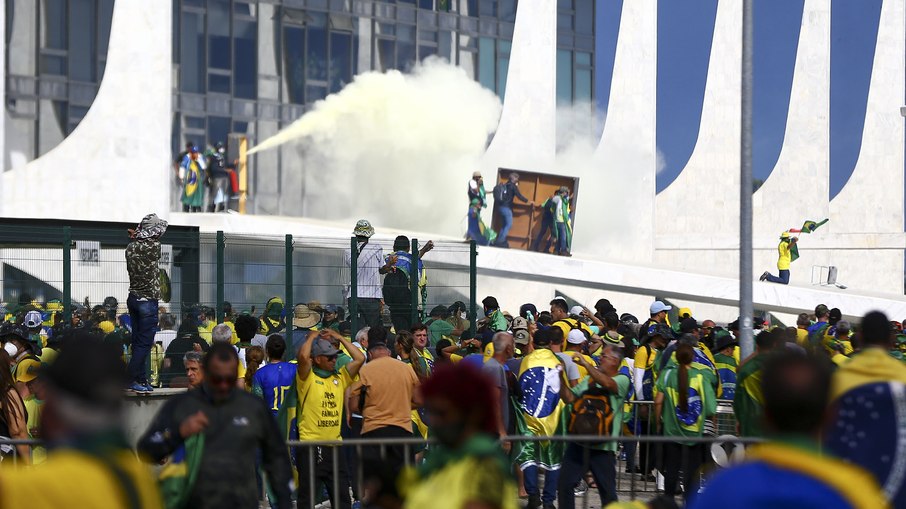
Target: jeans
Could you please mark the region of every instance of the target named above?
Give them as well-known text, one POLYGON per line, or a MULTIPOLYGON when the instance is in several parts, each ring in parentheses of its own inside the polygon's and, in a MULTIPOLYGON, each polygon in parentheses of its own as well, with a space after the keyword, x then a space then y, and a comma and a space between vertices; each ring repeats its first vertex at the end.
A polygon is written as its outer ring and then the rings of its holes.
POLYGON ((499 206, 498 209, 502 219, 502 225, 497 237, 496 245, 505 247, 509 247, 507 240, 508 234, 512 226, 513 220, 513 213, 511 208, 506 206, 499 206))
POLYGON ((769 273, 766 279, 769 282, 782 284, 786 285, 789 284, 790 278, 790 270, 779 270, 779 277, 774 276, 769 273))
POLYGON ((702 444, 688 446, 673 442, 662 443, 664 479, 665 477, 664 494, 672 498, 676 495, 680 471, 682 469, 684 490, 684 497, 687 507, 698 492, 700 482, 700 470, 702 463, 702 444))
MULTIPOLYGON (((545 480, 541 497, 543 503, 553 504, 557 497, 558 482, 560 470, 550 470, 546 471, 545 480)), ((533 496, 539 495, 539 489, 538 482, 539 474, 537 466, 528 466, 523 469, 524 477, 524 486, 528 495, 533 496)), ((569 491, 572 496, 572 486, 569 491)))
POLYGON ((553 232, 553 221, 549 215, 545 214, 542 218, 541 226, 539 231, 531 246, 531 250, 535 251, 548 252, 551 246, 553 240, 548 234, 553 232), (547 239, 542 250, 541 245, 547 235, 547 239))
POLYGON ((127 304, 132 326, 132 355, 128 365, 128 372, 133 381, 143 383, 147 381, 149 375, 147 371, 148 358, 158 326, 158 301, 154 299, 141 300, 130 292, 127 300, 127 304))
POLYGON ((567 240, 566 235, 566 226, 565 222, 556 222, 557 236, 557 243, 555 251, 556 254, 564 254, 568 252, 567 240))
POLYGON ((467 234, 470 240, 474 240, 477 245, 488 245, 488 241, 482 233, 481 233, 479 225, 478 220, 470 217, 468 221, 468 229, 467 234))
POLYGON ((577 444, 569 443, 562 461, 558 485, 559 494, 558 499, 558 509, 573 509, 575 505, 574 487, 582 479, 585 472, 590 470, 598 487, 602 507, 609 503, 617 501, 616 488, 616 460, 614 452, 586 448, 577 444))

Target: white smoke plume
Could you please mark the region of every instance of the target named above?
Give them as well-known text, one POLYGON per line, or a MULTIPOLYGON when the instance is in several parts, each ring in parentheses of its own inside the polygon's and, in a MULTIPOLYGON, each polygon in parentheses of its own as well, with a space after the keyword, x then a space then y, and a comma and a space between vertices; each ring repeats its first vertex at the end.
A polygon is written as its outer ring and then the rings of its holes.
POLYGON ((365 217, 377 225, 456 236, 461 234, 461 221, 466 212, 466 182, 482 156, 489 136, 496 130, 501 111, 498 97, 467 76, 463 69, 432 57, 406 74, 396 71, 363 73, 341 91, 315 104, 312 110, 280 132, 251 149, 252 153, 290 142, 299 143, 300 164, 298 177, 304 181, 303 212, 304 217, 334 220, 349 220, 365 217))

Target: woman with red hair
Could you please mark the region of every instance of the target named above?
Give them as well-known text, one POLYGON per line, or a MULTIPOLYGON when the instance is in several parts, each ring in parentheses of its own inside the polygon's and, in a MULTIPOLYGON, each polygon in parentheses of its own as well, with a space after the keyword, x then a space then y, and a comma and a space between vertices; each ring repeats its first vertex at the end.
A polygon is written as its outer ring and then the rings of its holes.
POLYGON ((438 366, 432 376, 420 386, 433 437, 440 443, 430 448, 423 463, 414 471, 408 472, 404 486, 409 486, 405 498, 405 508, 470 509, 516 509, 518 496, 515 481, 510 472, 510 461, 502 452, 500 445, 494 437, 498 427, 495 413, 496 403, 493 398, 491 384, 480 371, 470 365, 460 364, 438 366))

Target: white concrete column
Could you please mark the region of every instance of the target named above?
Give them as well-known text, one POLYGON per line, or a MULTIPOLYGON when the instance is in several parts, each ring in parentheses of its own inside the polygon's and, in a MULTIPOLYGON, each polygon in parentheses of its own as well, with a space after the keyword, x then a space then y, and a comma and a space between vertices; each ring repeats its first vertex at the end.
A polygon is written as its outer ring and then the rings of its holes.
POLYGON ((105 74, 94 103, 74 132, 48 153, 23 167, 5 172, 2 177, 2 215, 9 217, 75 218, 84 220, 139 221, 144 214, 155 212, 163 217, 168 216, 169 204, 171 115, 172 5, 171 0, 118 0, 114 7, 105 74), (41 199, 37 200, 21 189, 41 189, 41 199))
POLYGON ((634 0, 623 3, 611 84, 611 91, 603 132, 595 153, 594 167, 581 174, 579 201, 575 239, 593 239, 596 257, 611 260, 650 262, 653 254, 655 181, 657 164, 656 133, 657 38, 657 0, 634 0))
POLYGON ((546 171, 538 165, 553 162, 556 146, 556 34, 557 0, 533 0, 520 3, 517 13, 508 72, 505 100, 497 131, 481 162, 482 170, 487 174, 486 181, 491 183, 496 175, 496 168, 502 166, 529 170, 546 171))
POLYGON ((669 249, 674 246, 699 244, 702 237, 731 235, 738 238, 739 224, 740 140, 740 102, 742 3, 738 1, 718 1, 698 139, 694 150, 684 169, 672 184, 656 196, 656 217, 657 248, 666 247, 667 251, 662 254, 656 253, 654 258, 669 261, 674 268, 705 272, 716 271, 728 273, 734 271, 739 258, 733 253, 718 253, 710 250, 676 252, 669 249))

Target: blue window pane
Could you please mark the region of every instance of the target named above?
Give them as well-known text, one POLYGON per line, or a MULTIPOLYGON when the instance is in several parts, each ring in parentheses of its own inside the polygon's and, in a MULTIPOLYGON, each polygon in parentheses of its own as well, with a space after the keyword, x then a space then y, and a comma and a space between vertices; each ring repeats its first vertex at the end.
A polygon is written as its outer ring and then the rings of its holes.
POLYGON ((502 102, 505 98, 505 95, 509 62, 509 58, 501 57, 498 59, 497 70, 498 74, 497 93, 502 102))
POLYGON ((327 91, 325 87, 321 86, 310 86, 312 85, 306 87, 307 93, 307 103, 311 104, 312 103, 318 100, 324 99, 327 95, 327 91))
POLYGON ((205 89, 204 78, 206 71, 204 56, 205 50, 203 15, 187 12, 182 15, 181 24, 182 28, 180 38, 180 89, 185 92, 203 93, 205 89))
POLYGON ((288 96, 291 102, 297 104, 304 104, 304 29, 297 27, 285 26, 284 31, 283 51, 284 57, 284 74, 288 96))
POLYGON ((434 0, 419 0, 418 4, 419 8, 426 9, 433 9, 434 7, 434 0))
POLYGON ((396 43, 392 40, 380 39, 377 42, 376 69, 383 71, 395 68, 396 63, 395 56, 396 43))
POLYGON ((592 97, 592 77, 590 69, 577 69, 575 73, 575 102, 590 102, 592 97))
POLYGON ((594 22, 595 18, 594 11, 593 0, 576 0, 575 7, 575 29, 578 34, 593 35, 594 31, 594 22))
POLYGON ((415 42, 415 27, 408 25, 397 25, 397 40, 401 41, 410 42, 415 42))
POLYGON ((418 51, 418 56, 419 60, 423 60, 429 57, 437 54, 437 48, 429 46, 419 46, 418 51))
POLYGON ((234 24, 234 58, 233 73, 235 85, 234 94, 238 98, 255 99, 257 95, 257 29, 256 22, 236 20, 234 24))
POLYGON ((577 65, 587 66, 591 66, 591 54, 583 52, 577 52, 575 57, 577 65))
POLYGON ((208 91, 211 92, 230 94, 230 75, 224 75, 210 74, 208 77, 208 91))
POLYGON ((397 67, 395 68, 405 71, 411 69, 416 60, 416 48, 415 43, 398 41, 397 44, 397 67))
POLYGON ((496 79, 495 72, 496 62, 495 63, 496 50, 495 39, 481 37, 483 38, 479 38, 478 45, 479 50, 478 55, 479 64, 478 65, 478 80, 481 85, 492 91, 496 91, 496 79))
POLYGON ((478 17, 479 10, 478 5, 480 0, 463 0, 462 6, 464 4, 466 12, 460 14, 473 17, 478 17))
POLYGON ((453 58, 452 53, 453 38, 451 32, 439 32, 437 54, 442 57, 452 62, 453 58))
POLYGON ((351 81, 352 73, 352 66, 351 53, 352 47, 351 34, 347 33, 331 33, 331 55, 330 76, 330 92, 335 92, 341 89, 351 81))
POLYGON ((230 5, 228 0, 209 0, 207 13, 208 19, 208 63, 211 68, 224 69, 231 69, 230 20, 230 5))
POLYGON ((515 22, 516 14, 517 4, 516 0, 500 0, 498 4, 498 14, 500 19, 504 21, 511 22, 515 22))
POLYGON ((573 30, 573 16, 570 14, 557 14, 557 29, 569 31, 573 30))
POLYGON ((220 117, 210 116, 208 119, 208 129, 207 134, 208 138, 207 142, 213 144, 219 141, 222 142, 226 142, 231 126, 231 119, 228 117, 220 117))
MULTIPOLYGON (((112 16, 114 0, 100 0, 98 6, 98 34, 97 38, 98 44, 98 50, 101 55, 106 55, 108 48, 110 32, 112 24, 112 16)), ((178 9, 174 9, 174 17, 177 17, 178 9)), ((178 47, 174 44, 174 49, 178 47)), ((177 28, 174 25, 174 30, 177 28)))
POLYGON ((315 80, 324 81, 328 81, 328 63, 327 38, 328 34, 325 28, 321 27, 309 27, 307 31, 308 35, 308 42, 306 54, 307 68, 307 77, 315 80))
POLYGON ((53 49, 66 49, 68 38, 67 13, 67 0, 44 0, 43 7, 43 13, 44 23, 42 37, 42 48, 53 49))
POLYGON ((42 55, 40 60, 41 62, 41 73, 44 74, 57 75, 66 76, 68 68, 66 58, 61 56, 42 55))
POLYGON ((496 0, 482 0, 479 4, 479 15, 483 17, 497 17, 497 4, 496 0))
POLYGON ((556 75, 556 93, 558 104, 571 104, 573 95, 572 88, 572 53, 567 50, 557 50, 556 75))

